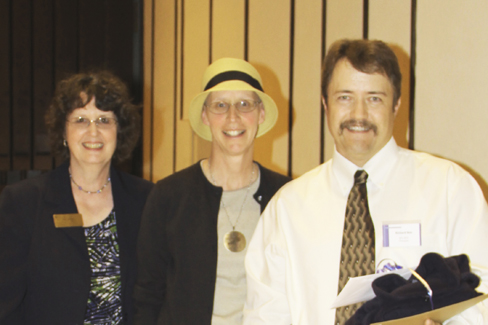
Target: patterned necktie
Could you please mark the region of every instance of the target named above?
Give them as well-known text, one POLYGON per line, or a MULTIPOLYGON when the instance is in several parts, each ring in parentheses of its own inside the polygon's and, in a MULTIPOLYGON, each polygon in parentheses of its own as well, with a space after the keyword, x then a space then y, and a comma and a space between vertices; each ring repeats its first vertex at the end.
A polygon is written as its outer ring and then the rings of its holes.
MULTIPOLYGON (((338 293, 340 293, 349 278, 359 276, 375 273, 375 243, 374 226, 369 211, 366 184, 368 174, 363 170, 359 170, 354 175, 355 181, 348 197, 344 226, 341 253, 340 274, 339 278, 338 293)), ((348 306, 337 308, 336 313, 336 324, 344 324, 363 303, 358 303, 348 306)))

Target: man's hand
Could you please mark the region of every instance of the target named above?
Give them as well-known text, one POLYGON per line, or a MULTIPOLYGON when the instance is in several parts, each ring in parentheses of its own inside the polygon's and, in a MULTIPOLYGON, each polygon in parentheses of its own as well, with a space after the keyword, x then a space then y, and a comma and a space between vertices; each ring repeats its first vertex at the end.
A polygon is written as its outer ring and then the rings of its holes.
POLYGON ((434 321, 430 319, 427 319, 424 323, 424 325, 441 325, 443 324, 434 321))

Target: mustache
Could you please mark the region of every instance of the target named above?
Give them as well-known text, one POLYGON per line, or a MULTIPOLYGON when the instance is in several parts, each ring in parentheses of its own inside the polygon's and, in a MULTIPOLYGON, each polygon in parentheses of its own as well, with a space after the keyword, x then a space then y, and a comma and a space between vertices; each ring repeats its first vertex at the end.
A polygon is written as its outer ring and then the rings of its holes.
POLYGON ((364 119, 360 120, 354 119, 350 119, 345 121, 340 124, 340 129, 341 133, 343 132, 345 128, 351 129, 352 128, 356 127, 360 127, 366 130, 372 130, 376 135, 377 131, 377 126, 371 122, 367 120, 364 119))

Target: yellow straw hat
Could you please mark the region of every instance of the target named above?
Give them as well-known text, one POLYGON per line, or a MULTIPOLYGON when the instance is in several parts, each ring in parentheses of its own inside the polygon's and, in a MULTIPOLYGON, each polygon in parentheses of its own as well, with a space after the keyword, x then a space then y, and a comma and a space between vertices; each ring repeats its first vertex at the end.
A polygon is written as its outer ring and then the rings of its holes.
POLYGON ((212 135, 209 127, 203 123, 201 116, 204 103, 209 93, 216 91, 227 91, 231 90, 242 91, 254 91, 261 99, 265 112, 265 119, 263 123, 259 125, 256 137, 259 137, 269 131, 276 123, 278 116, 278 112, 276 104, 271 97, 263 92, 261 77, 255 68, 248 62, 240 59, 230 58, 221 58, 212 63, 206 70, 203 77, 202 87, 203 91, 192 99, 190 104, 189 113, 189 117, 190 123, 195 133, 205 140, 212 141, 212 135))

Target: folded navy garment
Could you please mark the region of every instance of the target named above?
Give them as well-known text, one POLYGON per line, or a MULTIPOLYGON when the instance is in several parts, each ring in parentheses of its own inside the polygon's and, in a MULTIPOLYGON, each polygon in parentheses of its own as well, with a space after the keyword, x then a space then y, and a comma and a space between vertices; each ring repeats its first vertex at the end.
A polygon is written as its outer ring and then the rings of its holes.
MULTIPOLYGON (((407 280, 396 274, 387 274, 373 281, 372 288, 377 297, 364 303, 346 323, 346 325, 368 325, 372 323, 402 318, 432 310, 430 300, 426 289, 413 275, 407 280)), ((436 253, 427 253, 422 258, 416 271, 429 285, 433 292, 433 301, 434 309, 440 308, 479 296, 481 293, 476 292, 475 288, 479 285, 480 279, 470 271, 468 256, 464 254, 446 258, 436 253)))

